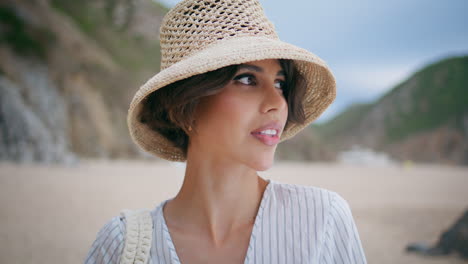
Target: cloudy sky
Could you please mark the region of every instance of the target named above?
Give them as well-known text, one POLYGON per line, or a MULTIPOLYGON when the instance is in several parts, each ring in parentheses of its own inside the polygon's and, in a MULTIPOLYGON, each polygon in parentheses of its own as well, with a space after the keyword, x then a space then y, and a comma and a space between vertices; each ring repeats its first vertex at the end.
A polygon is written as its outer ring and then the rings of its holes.
MULTIPOLYGON (((323 122, 328 120, 351 104, 358 102, 370 102, 378 98, 425 65, 448 56, 461 55, 468 55, 468 0, 462 0, 395 0, 389 1, 375 0, 342 1, 338 0, 260 0, 268 18, 272 20, 281 39, 311 51, 327 62, 336 77, 337 83, 337 98, 316 122, 323 122)), ((160 0, 171 8, 180 0, 160 0)))

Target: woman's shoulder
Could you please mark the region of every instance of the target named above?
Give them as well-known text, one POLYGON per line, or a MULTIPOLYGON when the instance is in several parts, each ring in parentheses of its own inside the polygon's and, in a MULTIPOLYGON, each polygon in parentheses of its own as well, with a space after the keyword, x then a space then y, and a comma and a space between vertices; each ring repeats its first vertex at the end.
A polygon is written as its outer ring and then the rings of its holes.
POLYGON ((122 215, 118 215, 113 217, 106 221, 104 225, 100 228, 92 245, 88 252, 84 264, 98 263, 120 263, 120 257, 124 247, 126 228, 126 219, 122 215))
POLYGON ((121 211, 120 214, 112 217, 100 228, 92 245, 88 252, 84 264, 99 263, 121 263, 120 259, 123 253, 125 245, 127 239, 129 239, 129 248, 134 248, 138 247, 135 243, 139 241, 140 237, 143 237, 142 243, 137 245, 140 249, 136 251, 138 252, 142 250, 145 252, 149 252, 151 245, 150 241, 153 239, 154 224, 158 222, 161 207, 164 202, 162 202, 152 209, 145 209, 147 208, 132 210, 125 209, 121 211))
POLYGON ((303 203, 308 202, 312 202, 316 205, 320 203, 325 207, 331 208, 334 203, 344 204, 342 203, 347 203, 345 199, 341 195, 336 192, 322 187, 305 185, 298 184, 286 183, 275 181, 271 181, 274 183, 272 188, 275 196, 283 200, 287 201, 292 199, 296 199, 303 203))
POLYGON ((295 213, 299 214, 303 211, 307 211, 307 213, 312 213, 318 218, 317 221, 323 221, 323 223, 328 222, 337 217, 344 218, 353 218, 350 206, 347 200, 343 196, 336 192, 322 187, 288 183, 284 183, 273 181, 272 195, 278 206, 284 205, 284 207, 289 208, 293 214, 295 213))

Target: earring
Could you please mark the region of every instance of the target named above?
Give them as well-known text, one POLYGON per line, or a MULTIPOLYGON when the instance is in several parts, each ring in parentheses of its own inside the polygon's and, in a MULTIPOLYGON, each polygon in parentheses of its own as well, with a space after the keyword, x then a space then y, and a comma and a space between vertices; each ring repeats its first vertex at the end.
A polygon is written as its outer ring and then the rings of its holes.
POLYGON ((192 131, 192 127, 190 126, 189 125, 188 131, 192 131))

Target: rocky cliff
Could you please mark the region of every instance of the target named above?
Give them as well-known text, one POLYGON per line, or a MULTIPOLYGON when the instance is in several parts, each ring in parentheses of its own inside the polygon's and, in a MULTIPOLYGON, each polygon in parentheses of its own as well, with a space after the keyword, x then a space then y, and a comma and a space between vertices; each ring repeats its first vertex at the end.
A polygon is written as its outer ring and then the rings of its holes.
POLYGON ((2 1, 0 8, 0 159, 22 162, 32 161, 47 162, 74 162, 80 157, 99 158, 117 158, 140 157, 145 155, 131 142, 126 125, 126 114, 130 100, 141 83, 159 70, 159 49, 158 36, 160 23, 167 9, 163 6, 149 0, 96 0, 92 1, 42 0, 31 1, 23 0, 2 1))

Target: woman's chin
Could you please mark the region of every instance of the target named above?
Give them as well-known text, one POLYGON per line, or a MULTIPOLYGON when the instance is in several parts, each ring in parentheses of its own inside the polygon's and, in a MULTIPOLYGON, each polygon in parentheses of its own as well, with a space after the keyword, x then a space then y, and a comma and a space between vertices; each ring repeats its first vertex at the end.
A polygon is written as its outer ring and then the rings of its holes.
POLYGON ((272 167, 274 162, 274 157, 273 155, 271 156, 266 156, 260 157, 258 156, 249 160, 248 162, 249 166, 257 171, 265 171, 272 167))

